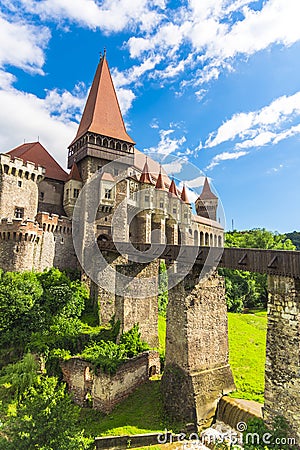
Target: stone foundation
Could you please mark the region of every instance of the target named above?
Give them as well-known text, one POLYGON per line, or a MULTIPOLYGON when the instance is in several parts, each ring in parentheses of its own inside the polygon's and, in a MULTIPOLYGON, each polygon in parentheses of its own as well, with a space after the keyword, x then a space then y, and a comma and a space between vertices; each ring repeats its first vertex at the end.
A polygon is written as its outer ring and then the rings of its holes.
POLYGON ((194 422, 199 427, 210 424, 215 413, 218 401, 223 395, 235 389, 232 373, 228 361, 228 345, 227 312, 223 279, 214 273, 204 281, 199 281, 199 272, 194 268, 183 281, 169 291, 169 300, 167 316, 166 366, 162 382, 165 410, 171 418, 187 422, 194 422))
POLYGON ((267 353, 265 377, 265 403, 263 412, 264 418, 268 424, 277 416, 283 416, 287 421, 292 434, 297 440, 298 446, 300 442, 300 362, 299 358, 300 348, 300 280, 286 277, 272 276, 268 276, 268 283, 269 298, 268 307, 267 353))

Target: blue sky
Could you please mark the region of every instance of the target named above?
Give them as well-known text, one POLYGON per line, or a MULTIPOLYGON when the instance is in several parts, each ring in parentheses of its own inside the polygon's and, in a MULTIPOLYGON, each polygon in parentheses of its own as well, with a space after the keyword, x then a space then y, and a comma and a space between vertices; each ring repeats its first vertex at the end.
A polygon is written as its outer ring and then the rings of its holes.
MULTIPOLYGON (((300 0, 184 0, 180 1, 150 0, 1 0, 0 11, 0 146, 2 153, 24 142, 39 140, 65 167, 68 144, 72 141, 97 64, 100 52, 106 47, 107 56, 129 133, 136 140, 138 150, 154 152, 161 161, 168 155, 180 156, 189 173, 189 164, 197 165, 210 178, 222 202, 229 229, 233 218, 236 229, 260 227, 285 232, 300 229, 300 210, 298 206, 300 161, 299 145, 300 137, 300 0)), ((188 187, 195 188, 195 179, 185 175, 188 187)), ((178 179, 183 178, 174 165, 172 172, 178 179)))

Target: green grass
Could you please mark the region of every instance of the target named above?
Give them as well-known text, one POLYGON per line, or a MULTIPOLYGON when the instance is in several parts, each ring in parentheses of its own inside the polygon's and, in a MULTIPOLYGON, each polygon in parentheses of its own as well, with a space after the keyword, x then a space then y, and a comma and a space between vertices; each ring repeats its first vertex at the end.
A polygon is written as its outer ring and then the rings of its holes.
MULTIPOLYGON (((163 413, 162 401, 159 380, 152 380, 141 386, 137 390, 114 409, 108 416, 97 411, 89 409, 82 409, 80 418, 79 429, 84 429, 87 436, 122 435, 126 434, 131 435, 136 434, 162 431, 166 428, 180 431, 180 424, 174 425, 167 423, 163 413)), ((238 391, 231 396, 263 402, 266 329, 266 313, 262 311, 254 311, 248 314, 228 313, 229 331, 230 361, 238 391)), ((159 333, 160 349, 164 351, 165 345, 166 322, 164 317, 159 317, 159 333)), ((159 450, 160 446, 145 447, 140 450, 159 450)))
POLYGON ((91 409, 86 408, 81 410, 80 423, 79 422, 80 429, 84 429, 87 436, 124 435, 131 435, 136 434, 163 431, 166 427, 170 429, 170 424, 166 423, 164 416, 160 388, 160 380, 151 381, 141 386, 132 394, 114 409, 113 412, 107 415, 91 409))
POLYGON ((235 393, 231 394, 232 397, 254 400, 263 403, 264 387, 264 374, 266 346, 266 334, 267 320, 265 311, 260 311, 254 314, 246 314, 228 313, 229 339, 229 358, 237 389, 235 393))

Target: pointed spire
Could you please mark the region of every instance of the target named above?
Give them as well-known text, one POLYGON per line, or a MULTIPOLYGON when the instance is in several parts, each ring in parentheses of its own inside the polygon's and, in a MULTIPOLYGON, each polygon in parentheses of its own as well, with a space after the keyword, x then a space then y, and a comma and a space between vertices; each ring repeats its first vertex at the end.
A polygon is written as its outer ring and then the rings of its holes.
POLYGON ((181 197, 180 197, 183 202, 187 204, 190 204, 188 197, 186 187, 185 189, 185 185, 184 185, 181 193, 181 197))
POLYGON ((165 188, 165 184, 163 180, 161 167, 160 165, 160 170, 156 183, 155 187, 156 189, 160 189, 164 190, 165 188))
POLYGON ((73 163, 71 170, 67 179, 67 181, 72 180, 81 181, 82 183, 82 179, 79 172, 78 167, 76 163, 73 163))
POLYGON ((153 184, 152 178, 150 173, 149 170, 148 163, 148 159, 146 156, 146 159, 144 167, 140 178, 140 182, 149 184, 153 184))
POLYGON ((173 177, 169 188, 169 195, 178 197, 177 189, 174 181, 174 179, 173 177))
POLYGON ((106 50, 104 50, 104 54, 101 58, 96 71, 95 75, 88 97, 77 133, 75 138, 71 145, 88 131, 117 139, 133 144, 135 143, 127 133, 120 108, 109 69, 106 58, 106 50))
POLYGON ((202 193, 200 194, 199 198, 203 200, 208 199, 216 199, 218 198, 211 190, 207 177, 206 176, 205 181, 203 187, 202 193))

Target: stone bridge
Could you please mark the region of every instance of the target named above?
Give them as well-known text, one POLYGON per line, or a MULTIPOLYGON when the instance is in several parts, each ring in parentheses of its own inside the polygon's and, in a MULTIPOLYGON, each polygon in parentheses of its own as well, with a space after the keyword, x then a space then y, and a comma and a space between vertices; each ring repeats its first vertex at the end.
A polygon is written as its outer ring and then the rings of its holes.
MULTIPOLYGON (((170 417, 182 421, 195 423, 200 427, 209 423, 214 415, 219 399, 225 394, 234 389, 234 382, 228 360, 228 341, 227 314, 223 279, 217 275, 216 268, 218 267, 264 273, 268 275, 268 314, 267 345, 265 375, 265 391, 264 418, 268 424, 278 415, 285 417, 289 425, 291 435, 295 436, 300 446, 300 256, 300 252, 292 251, 228 248, 217 248, 152 244, 113 243, 108 241, 99 243, 101 251, 108 254, 120 253, 128 255, 134 266, 151 266, 154 257, 164 259, 170 268, 173 262, 178 261, 169 275, 169 300, 167 318, 166 362, 162 383, 165 407, 170 417), (172 281, 172 276, 177 277, 183 271, 189 262, 191 268, 176 285, 172 281), (206 267, 206 277, 198 279, 203 267, 206 267), (146 250, 148 255, 148 262, 143 255, 146 250)), ((137 304, 132 297, 131 306, 137 304)))

